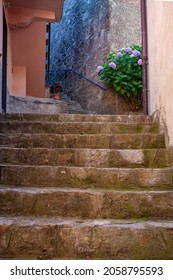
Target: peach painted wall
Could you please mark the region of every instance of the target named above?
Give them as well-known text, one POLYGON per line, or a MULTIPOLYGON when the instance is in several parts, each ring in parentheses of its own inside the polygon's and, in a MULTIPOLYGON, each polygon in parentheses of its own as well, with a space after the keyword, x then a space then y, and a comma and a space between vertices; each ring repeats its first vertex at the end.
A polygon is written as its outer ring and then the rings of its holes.
MULTIPOLYGON (((12 72, 11 55, 11 49, 10 34, 8 26, 7 27, 7 33, 8 31, 7 40, 7 92, 8 94, 12 93, 12 72)), ((1 0, 0 1, 0 53, 2 53, 3 49, 3 3, 2 5, 3 1, 1 0)), ((1 105, 2 85, 2 58, 0 58, 0 105, 1 105)), ((7 20, 7 17, 6 10, 4 10, 6 18, 7 20)), ((7 96, 8 98, 8 95, 7 96)), ((1 109, 1 106, 0 107, 1 109)))
POLYGON ((17 7, 30 8, 34 9, 39 10, 51 11, 54 12, 54 20, 52 21, 58 21, 61 19, 63 4, 64 4, 64 0, 28 0, 23 0, 25 1, 19 0, 8 0, 8 2, 10 2, 12 6, 14 5, 17 7))
POLYGON ((20 7, 21 6, 25 8, 30 8, 46 10, 55 11, 57 10, 58 6, 61 2, 64 2, 61 0, 26 0, 22 1, 20 0, 10 0, 8 1, 12 3, 10 4, 15 4, 15 5, 20 7))
POLYGON ((8 31, 7 38, 7 91, 9 95, 13 95, 13 76, 12 59, 12 51, 11 47, 12 49, 11 38, 11 33, 9 28, 7 25, 8 30, 7 33, 8 31))
MULTIPOLYGON (((26 95, 29 96, 40 97, 44 97, 45 83, 45 46, 46 22, 34 22, 29 26, 24 28, 12 29, 11 30, 12 57, 12 61, 13 67, 26 67, 26 78, 27 82, 26 87, 26 95)), ((23 95, 19 90, 19 93, 15 93, 15 95, 23 95)), ((14 77, 15 79, 15 74, 14 77)))
POLYGON ((25 67, 19 66, 15 66, 17 67, 13 67, 13 95, 16 96, 26 96, 26 67, 24 66, 25 67))
POLYGON ((11 52, 12 54, 11 47, 11 34, 10 29, 8 25, 8 9, 4 9, 5 16, 7 25, 7 97, 8 99, 8 94, 12 95, 13 91, 12 85, 13 83, 12 66, 12 60, 11 55, 12 57, 11 52))
POLYGON ((150 105, 149 106, 150 114, 157 114, 159 117, 164 129, 167 133, 167 146, 173 146, 173 37, 172 33, 173 29, 173 1, 165 1, 147 0, 148 14, 148 37, 149 59, 149 80, 150 88, 149 101, 150 105))

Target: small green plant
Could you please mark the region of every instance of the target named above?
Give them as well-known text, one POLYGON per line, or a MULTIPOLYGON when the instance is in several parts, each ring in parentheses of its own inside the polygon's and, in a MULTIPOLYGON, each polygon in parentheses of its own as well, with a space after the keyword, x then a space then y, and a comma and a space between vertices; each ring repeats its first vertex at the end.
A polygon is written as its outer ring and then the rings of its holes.
POLYGON ((102 80, 109 85, 114 88, 115 93, 121 96, 130 107, 132 111, 139 111, 142 107, 142 58, 141 60, 142 47, 135 45, 136 46, 131 46, 120 50, 120 51, 110 53, 107 57, 108 60, 107 63, 98 66, 96 71, 101 79, 102 80))

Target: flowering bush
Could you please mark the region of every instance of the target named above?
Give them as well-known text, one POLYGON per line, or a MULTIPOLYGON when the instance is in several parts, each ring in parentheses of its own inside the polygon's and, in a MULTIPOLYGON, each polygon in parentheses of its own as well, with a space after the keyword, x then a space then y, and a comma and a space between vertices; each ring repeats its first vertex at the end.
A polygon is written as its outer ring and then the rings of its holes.
POLYGON ((102 80, 109 85, 114 88, 115 92, 121 96, 129 105, 132 111, 139 111, 142 106, 142 61, 141 57, 142 47, 140 46, 131 46, 121 50, 117 52, 113 52, 108 55, 108 63, 103 64, 98 66, 96 70, 101 80, 102 80))

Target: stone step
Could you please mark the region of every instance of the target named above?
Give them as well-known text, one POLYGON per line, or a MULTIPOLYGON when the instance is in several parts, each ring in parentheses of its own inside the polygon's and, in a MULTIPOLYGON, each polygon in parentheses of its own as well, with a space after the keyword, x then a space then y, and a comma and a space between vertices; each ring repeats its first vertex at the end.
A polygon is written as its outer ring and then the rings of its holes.
POLYGON ((148 134, 150 133, 142 134, 117 134, 115 135, 111 134, 107 135, 103 134, 90 134, 86 135, 74 134, 66 134, 62 135, 56 134, 32 134, 16 133, 12 133, 9 131, 5 134, 0 134, 0 146, 23 147, 27 148, 30 147, 55 148, 98 148, 121 149, 133 149, 156 148, 165 148, 165 140, 163 134, 148 134))
POLYGON ((153 119, 152 116, 145 116, 141 114, 127 115, 107 115, 87 114, 48 114, 0 114, 0 121, 28 121, 32 122, 36 121, 36 122, 40 121, 49 122, 116 122, 120 123, 137 124, 151 124, 153 119))
POLYGON ((37 122, 15 121, 0 121, 0 133, 4 133, 9 132, 14 133, 36 133, 69 134, 100 134, 133 133, 159 133, 158 125, 154 124, 131 124, 125 123, 103 122, 47 122, 37 122))
POLYGON ((89 188, 120 189, 138 189, 149 188, 154 189, 161 188, 161 189, 173 187, 173 167, 167 168, 106 168, 84 167, 54 166, 45 166, 13 165, 4 165, 0 164, 0 184, 20 186, 63 187, 83 188, 84 189, 89 188))
POLYGON ((124 259, 149 259, 153 260, 162 259, 173 260, 173 221, 150 221, 136 222, 133 220, 126 221, 116 220, 82 220, 55 218, 24 218, 1 216, 0 219, 0 259, 76 259, 111 259, 115 260, 124 259))
POLYGON ((6 115, 0 114, 0 224, 0 259, 126 259, 173 259, 173 180, 172 149, 165 149, 164 135, 159 134, 159 126, 152 122, 152 117, 146 117, 142 115, 102 115, 84 114, 34 115, 27 114, 21 115, 6 115))
POLYGON ((64 188, 28 188, 4 187, 0 186, 0 215, 33 216, 45 216, 74 217, 88 219, 166 219, 173 219, 173 191, 116 191, 94 190, 62 189, 64 188))
POLYGON ((170 149, 121 149, 117 150, 113 149, 77 149, 63 148, 59 149, 41 148, 6 148, 0 147, 0 152, 1 164, 5 164, 20 165, 24 164, 27 165, 41 165, 64 166, 81 166, 102 167, 106 167, 110 168, 117 167, 168 167, 172 165, 173 151, 170 149))

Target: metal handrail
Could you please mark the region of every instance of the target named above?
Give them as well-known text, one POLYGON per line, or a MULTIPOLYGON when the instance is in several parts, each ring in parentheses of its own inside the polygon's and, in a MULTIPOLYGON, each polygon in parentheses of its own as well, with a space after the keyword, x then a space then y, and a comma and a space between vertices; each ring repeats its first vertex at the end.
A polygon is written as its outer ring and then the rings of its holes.
POLYGON ((62 71, 67 72, 71 72, 85 80, 93 84, 98 87, 102 90, 106 91, 107 89, 102 86, 96 82, 83 75, 80 73, 79 73, 72 69, 52 69, 48 71, 47 72, 48 77, 50 73, 53 72, 58 72, 60 71, 64 72, 62 71))

